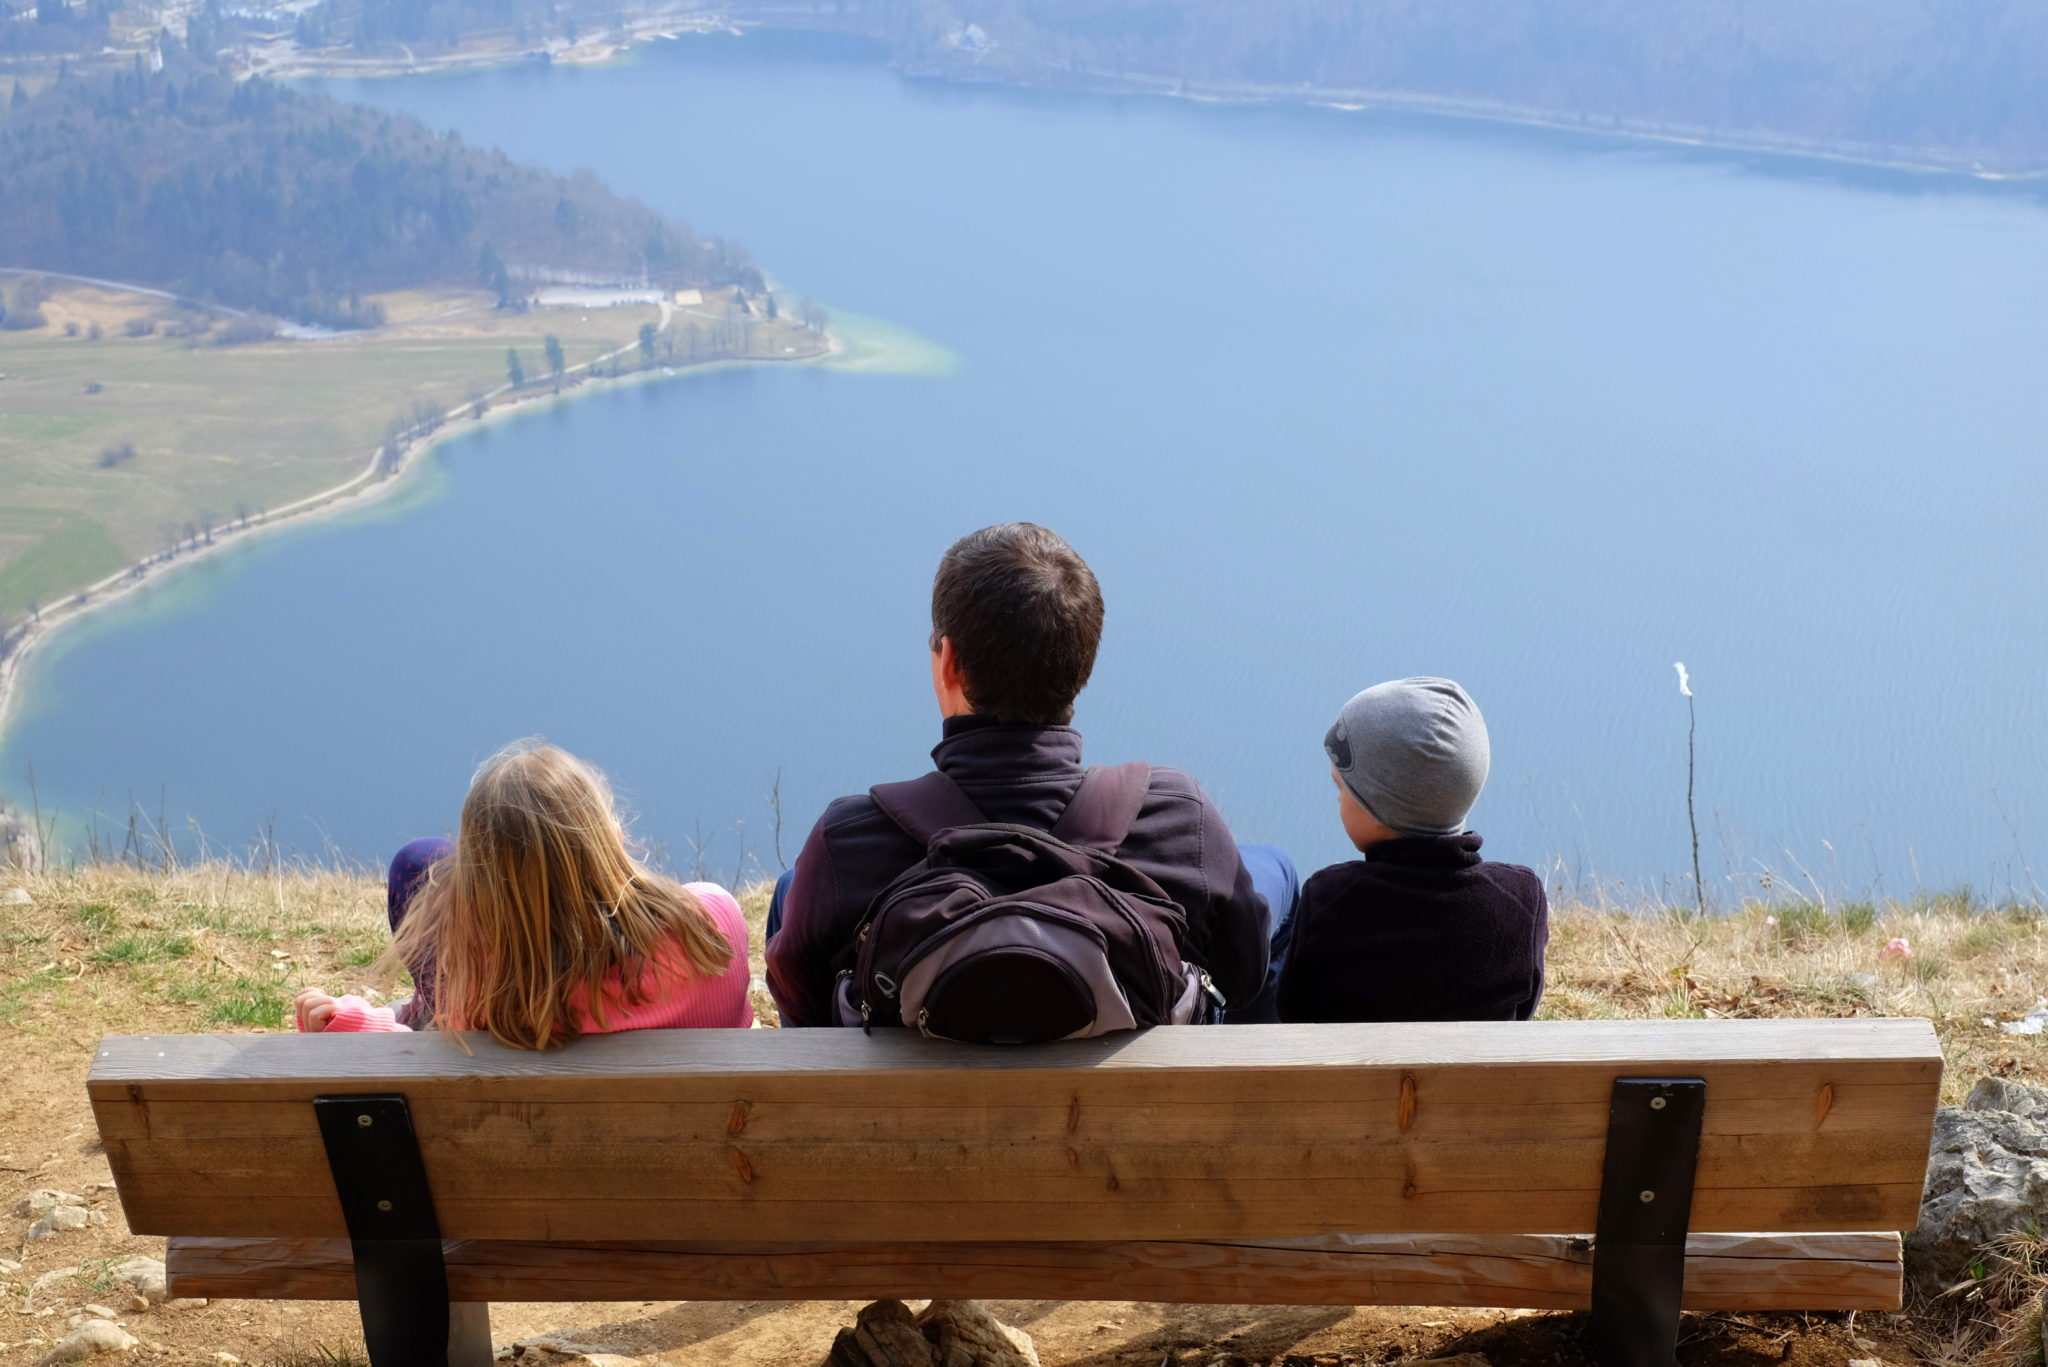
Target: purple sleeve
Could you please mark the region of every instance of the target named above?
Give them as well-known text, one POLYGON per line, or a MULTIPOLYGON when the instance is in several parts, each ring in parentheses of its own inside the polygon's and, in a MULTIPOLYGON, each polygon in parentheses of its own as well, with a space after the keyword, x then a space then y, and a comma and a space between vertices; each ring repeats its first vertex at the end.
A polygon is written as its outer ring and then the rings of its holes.
POLYGON ((821 819, 811 832, 796 861, 778 933, 767 945, 765 957, 767 982, 785 1027, 815 1027, 835 1024, 830 1002, 834 986, 834 965, 843 948, 833 935, 837 897, 835 874, 821 819))

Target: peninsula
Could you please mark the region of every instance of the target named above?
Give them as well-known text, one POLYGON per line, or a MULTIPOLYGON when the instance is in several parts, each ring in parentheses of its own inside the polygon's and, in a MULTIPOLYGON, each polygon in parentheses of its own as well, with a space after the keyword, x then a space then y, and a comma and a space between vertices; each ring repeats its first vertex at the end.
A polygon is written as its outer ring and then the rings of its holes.
POLYGON ((26 654, 53 629, 196 557, 285 521, 380 495, 432 439, 505 410, 603 382, 715 362, 809 359, 829 351, 822 310, 771 291, 743 251, 612 194, 592 176, 558 177, 399 118, 258 80, 238 82, 177 56, 163 67, 64 78, 0 111, 0 371, 0 726, 4 723, 26 654))

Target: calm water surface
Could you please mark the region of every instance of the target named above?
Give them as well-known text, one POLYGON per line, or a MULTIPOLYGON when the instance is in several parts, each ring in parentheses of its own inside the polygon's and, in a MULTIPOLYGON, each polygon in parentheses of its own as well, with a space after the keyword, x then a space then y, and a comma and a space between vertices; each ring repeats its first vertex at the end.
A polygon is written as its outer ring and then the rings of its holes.
POLYGON ((368 857, 452 822, 471 764, 506 739, 539 731, 605 764, 677 862, 776 864, 766 794, 780 774, 787 856, 829 796, 917 772, 936 731, 922 648, 930 570, 951 538, 984 522, 1028 517, 1060 528, 1097 567, 1109 600, 1108 640, 1080 716, 1095 760, 1143 757, 1195 770, 1245 838, 1280 840, 1311 864, 1343 855, 1318 739, 1337 705, 1359 686, 1410 673, 1452 674, 1472 688, 1493 726, 1495 775, 1473 821, 1498 856, 1549 866, 1562 885, 1685 888, 1685 714, 1671 662, 1687 661, 1699 691, 1699 801, 1709 880, 1723 901, 1766 876, 1853 896, 1958 884, 2030 895, 2048 807, 2043 718, 2048 583, 2048 207, 2031 194, 1351 114, 1226 109, 938 88, 753 40, 656 47, 626 65, 326 86, 563 170, 589 165, 619 189, 746 242, 786 288, 915 330, 960 358, 946 376, 750 369, 642 386, 557 407, 451 442, 409 504, 248 548, 91 626, 37 666, 31 709, 0 757, 7 788, 76 813, 125 811, 130 793, 237 846, 273 817, 281 842, 368 857))

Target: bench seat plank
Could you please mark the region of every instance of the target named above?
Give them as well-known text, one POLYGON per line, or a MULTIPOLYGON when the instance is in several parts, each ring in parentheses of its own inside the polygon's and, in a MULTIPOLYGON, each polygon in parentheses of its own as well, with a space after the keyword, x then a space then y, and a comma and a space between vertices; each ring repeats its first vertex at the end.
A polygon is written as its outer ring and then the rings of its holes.
POLYGON ((1942 1061, 1927 1021, 1862 1019, 1172 1028, 1029 1049, 944 1045, 896 1031, 648 1031, 592 1038, 544 1055, 502 1049, 479 1035, 179 1036, 103 1040, 88 1086, 131 1229, 144 1234, 329 1239, 345 1232, 309 1102, 323 1093, 403 1092, 409 1099, 444 1235, 485 1240, 816 1240, 1226 1242, 1363 1230, 1396 1234, 1513 1234, 1594 1224, 1612 1083, 1616 1075, 1705 1077, 1708 1099, 1692 1219, 1694 1231, 1898 1229, 1915 1223, 1942 1061))
MULTIPOLYGON (((446 1245, 452 1298, 458 1301, 864 1300, 888 1297, 1153 1301, 1166 1303, 1479 1306, 1581 1311, 1590 1305, 1591 1240, 1561 1236, 1351 1236, 1255 1243, 851 1244, 556 1244, 453 1240, 446 1245)), ((1694 1235, 1688 1245, 1685 1306, 1696 1311, 1896 1309, 1902 1290, 1901 1239, 1894 1233, 1819 1235, 1694 1235)), ((350 1300, 357 1294, 347 1241, 172 1238, 166 1255, 172 1295, 216 1298, 350 1300)))

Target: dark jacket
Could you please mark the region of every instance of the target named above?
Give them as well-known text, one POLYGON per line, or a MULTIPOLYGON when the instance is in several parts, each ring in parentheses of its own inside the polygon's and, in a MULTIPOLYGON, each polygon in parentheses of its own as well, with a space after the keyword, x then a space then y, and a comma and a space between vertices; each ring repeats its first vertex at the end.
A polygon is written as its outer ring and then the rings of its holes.
POLYGON ((1539 877, 1527 867, 1486 861, 1480 858, 1481 836, 1468 833, 1449 837, 1402 837, 1370 846, 1362 859, 1327 867, 1307 879, 1297 906, 1292 942, 1281 971, 1277 995, 1280 1019, 1287 1022, 1347 1022, 1527 1020, 1542 1000, 1548 903, 1539 877))
MULTIPOLYGON (((786 1026, 833 1025, 832 996, 838 969, 851 966, 851 945, 870 903, 892 881, 921 859, 925 853, 863 794, 834 800, 812 831, 796 862, 779 932, 767 947, 767 979, 786 1026)), ((1187 959, 1207 970, 1219 990, 1230 1001, 1250 1000, 1265 982, 1267 959, 1267 916, 1222 817, 1191 776, 1172 768, 1153 768, 1150 794, 1118 855, 1158 883, 1188 915, 1187 959)), ((968 716, 949 720, 932 761, 963 788, 990 821, 1050 828, 1084 777, 1081 733, 1067 726, 1004 725, 968 716)))

